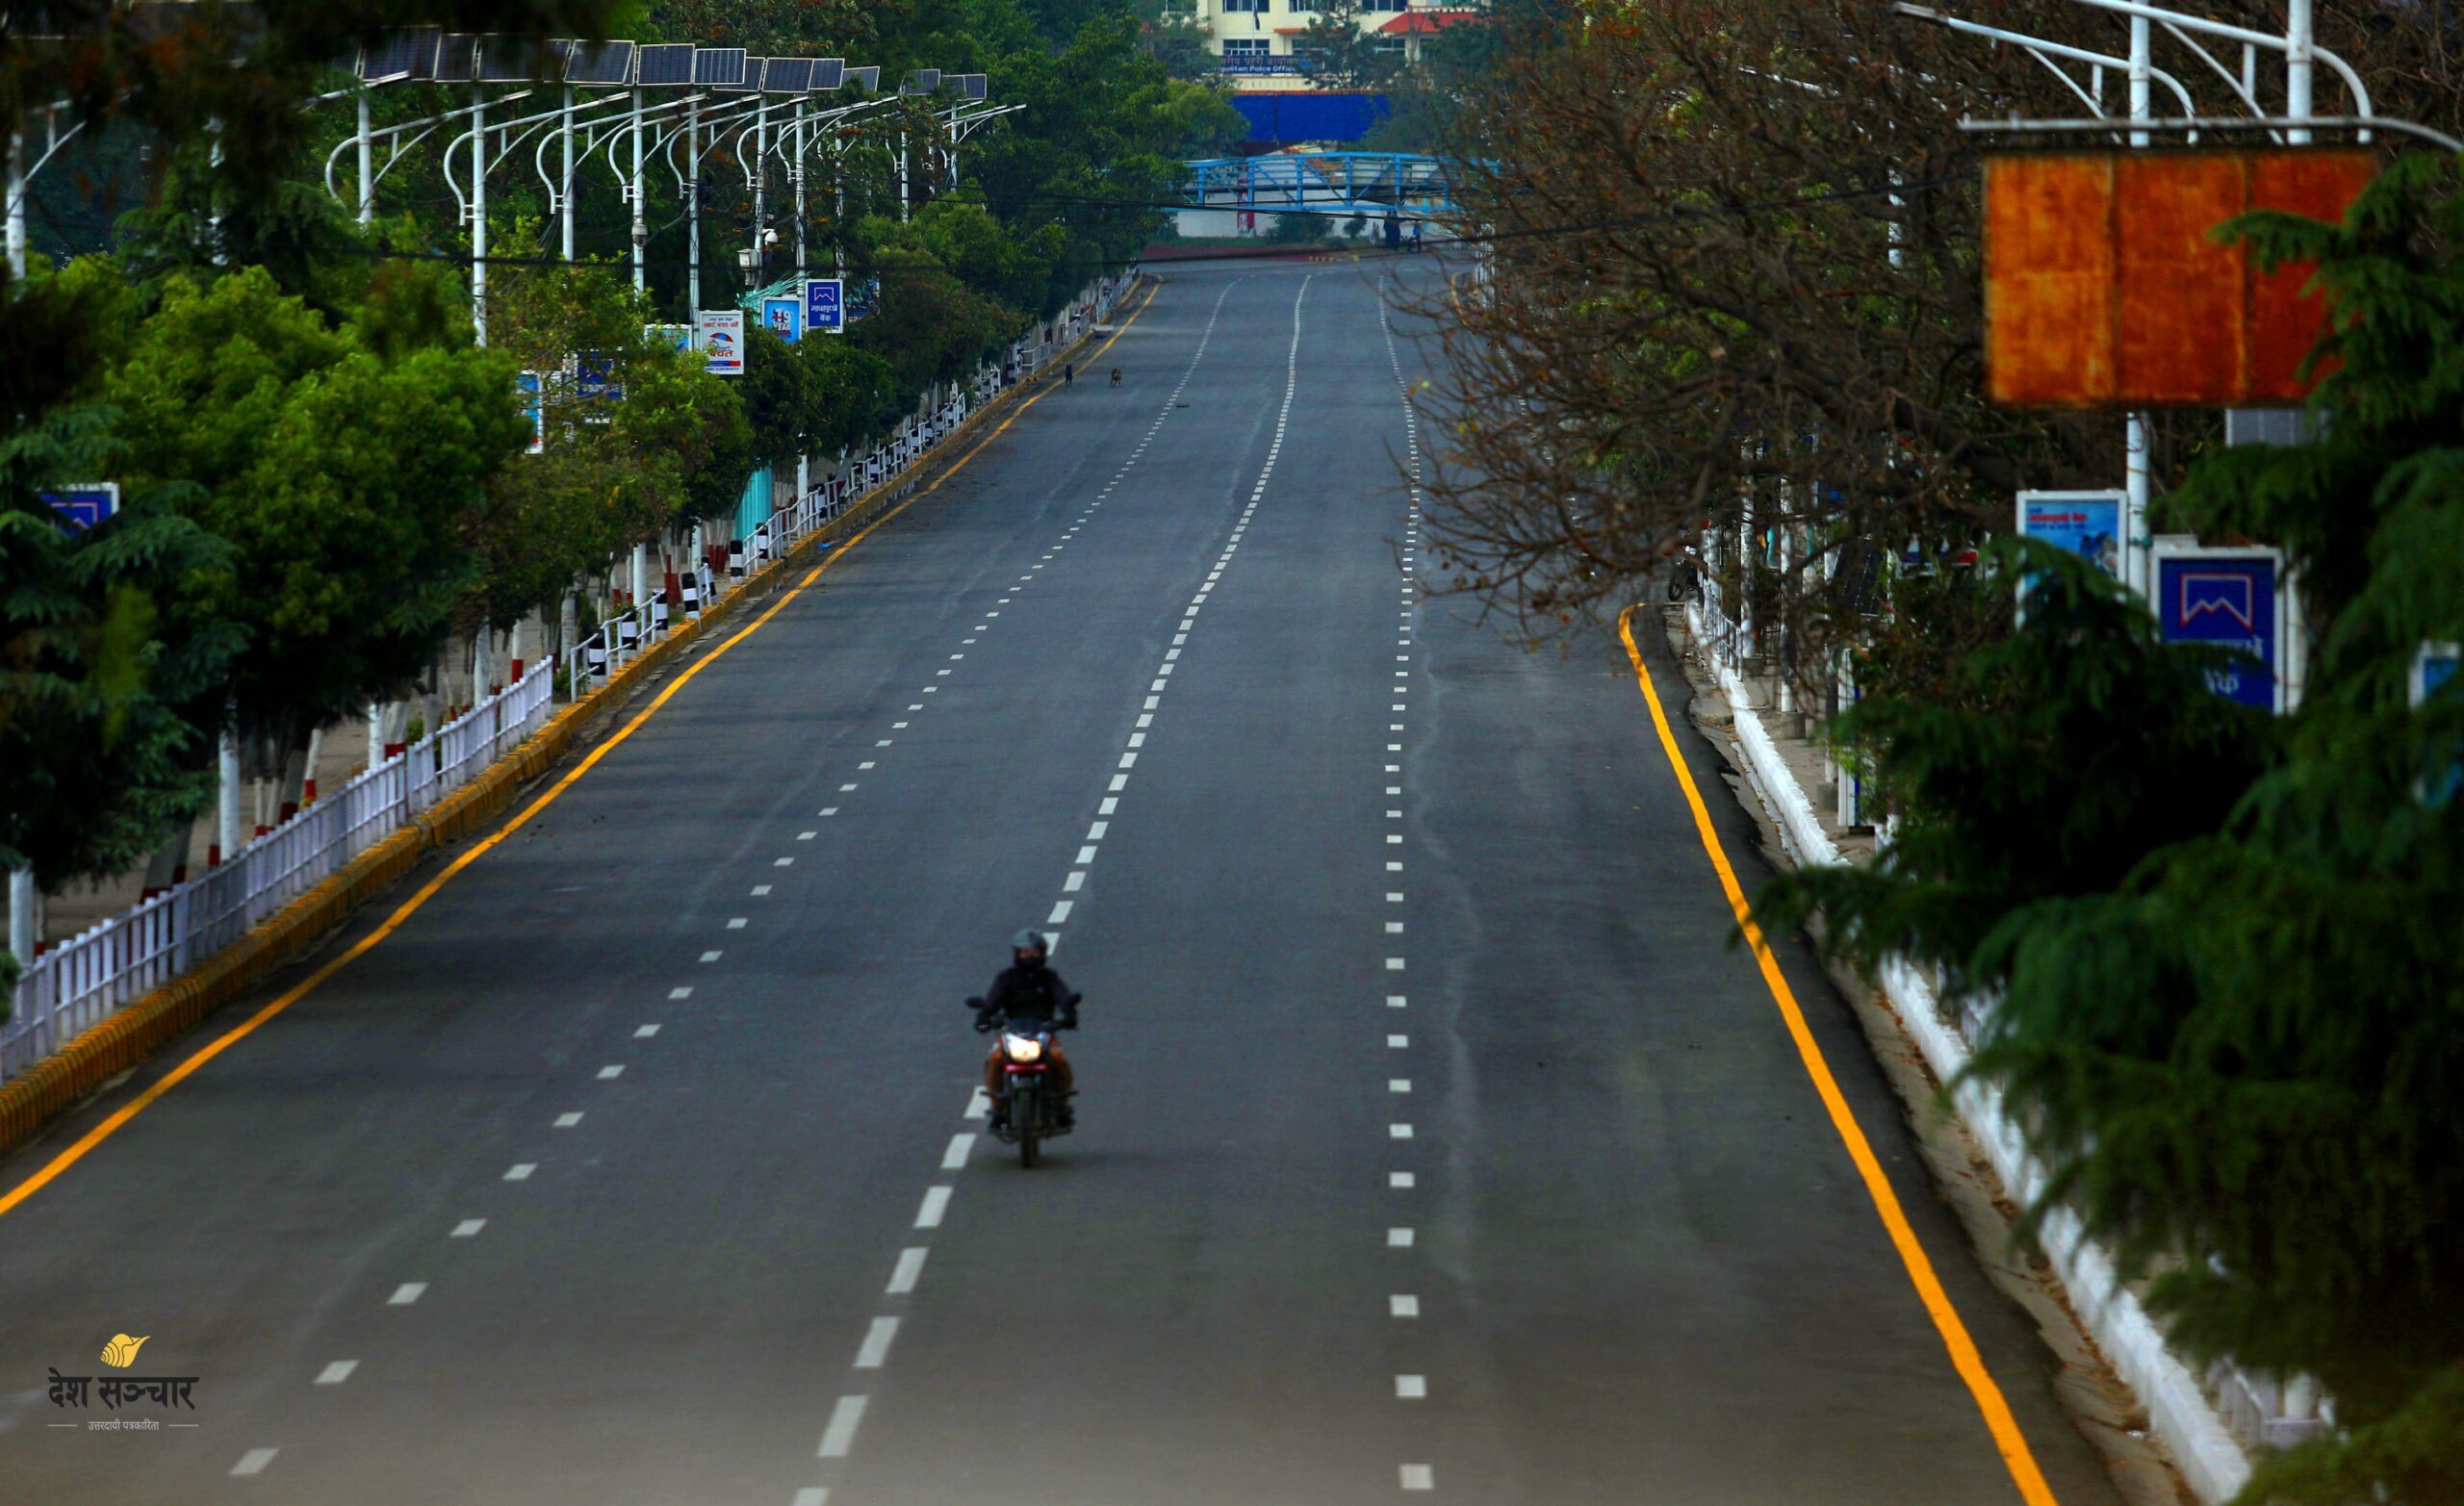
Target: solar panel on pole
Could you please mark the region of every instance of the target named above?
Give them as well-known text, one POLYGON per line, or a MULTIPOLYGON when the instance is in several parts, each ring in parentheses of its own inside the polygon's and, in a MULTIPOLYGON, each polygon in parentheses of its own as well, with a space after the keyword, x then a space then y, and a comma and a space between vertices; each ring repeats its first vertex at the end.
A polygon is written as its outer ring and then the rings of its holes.
POLYGON ((846 68, 845 76, 868 91, 878 91, 881 68, 877 64, 846 68))
POLYGON ((441 32, 430 27, 385 34, 376 43, 363 50, 358 61, 357 76, 364 83, 372 86, 426 77, 431 73, 441 32))
POLYGON ((690 43, 643 45, 637 53, 635 83, 643 87, 683 87, 693 82, 694 57, 696 50, 690 43))
POLYGON ((441 40, 434 72, 435 81, 441 83, 470 83, 475 80, 478 38, 472 34, 446 34, 441 40))
POLYGON ((988 75, 979 73, 957 75, 955 82, 965 100, 972 102, 985 101, 988 96, 988 75))
POLYGON ((748 52, 741 48, 697 48, 693 56, 691 81, 696 86, 715 88, 742 88, 748 52))
POLYGON ((566 62, 565 82, 578 86, 601 87, 620 87, 631 82, 636 44, 629 39, 603 42, 575 42, 566 62))
POLYGON ((553 80, 552 61, 537 39, 519 36, 491 34, 479 38, 477 82, 492 84, 518 84, 553 80))
POLYGON ((814 64, 810 60, 777 58, 769 60, 763 74, 762 87, 764 92, 802 93, 809 90, 814 64))
POLYGON ((844 80, 846 70, 843 59, 814 60, 812 77, 809 87, 814 91, 834 90, 839 88, 844 80))
POLYGON ((764 77, 769 60, 759 57, 748 57, 745 61, 744 70, 738 82, 732 86, 723 85, 715 86, 724 91, 761 91, 764 87, 764 77))
POLYGON ((941 77, 938 69, 915 69, 911 71, 901 88, 901 93, 912 95, 930 95, 937 90, 941 77))

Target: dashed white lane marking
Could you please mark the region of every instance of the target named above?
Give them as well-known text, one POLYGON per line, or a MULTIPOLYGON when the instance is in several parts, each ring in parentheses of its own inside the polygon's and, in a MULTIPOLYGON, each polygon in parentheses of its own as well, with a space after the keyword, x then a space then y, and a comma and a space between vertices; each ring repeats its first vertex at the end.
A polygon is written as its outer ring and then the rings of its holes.
POLYGON ((638 1027, 634 1033, 634 1038, 650 1038, 655 1036, 662 1027, 654 1022, 638 1027))
POLYGON ((1425 1399, 1427 1392, 1425 1376, 1418 1374, 1398 1374, 1395 1378, 1396 1396, 1399 1399, 1425 1399))
POLYGON ((827 1506, 830 1492, 824 1488, 801 1488, 796 1491, 791 1501, 791 1506, 827 1506))
POLYGON ((278 1454, 279 1448, 262 1447, 247 1450, 232 1468, 229 1473, 234 1476, 253 1476, 263 1473, 278 1454))
POLYGON ((941 1161, 942 1169, 950 1170, 962 1169, 966 1164, 970 1153, 977 1136, 970 1133, 959 1133, 952 1136, 941 1161))
POLYGON ((731 917, 726 923, 726 930, 735 931, 745 929, 749 923, 749 917, 731 917))
POLYGON ((818 1448, 817 1456, 821 1458, 845 1458, 850 1453, 869 1400, 864 1394, 841 1395, 834 1406, 818 1448))
POLYGON ((972 1088, 968 1105, 962 1117, 973 1119, 988 1117, 988 1098, 984 1088, 980 1085, 972 1088))
POLYGON ((1386 1038, 1386 1042, 1389 1048, 1396 1049, 1404 1049, 1408 1047, 1409 1041, 1407 1035, 1399 1034, 1389 1034, 1386 1038))
POLYGON ((1389 1173, 1389 1186, 1393 1188, 1410 1189, 1416 1186, 1416 1174, 1409 1171, 1395 1171, 1389 1173))
POLYGON ((577 1111, 569 1111, 556 1116, 552 1127, 558 1129, 568 1129, 576 1127, 582 1121, 583 1113, 577 1111))
POLYGON ((1399 1009, 1406 1007, 1407 996, 1399 994, 1391 994, 1385 997, 1387 1008, 1399 1009))
POLYGON ((914 1225, 919 1228, 937 1228, 940 1226, 952 1195, 952 1188, 947 1186, 936 1186, 928 1188, 921 1202, 914 1225))
MULTIPOLYGON (((780 868, 785 868, 793 865, 795 858, 791 856, 782 856, 774 860, 774 866, 780 868)), ((850 789, 854 786, 846 786, 850 789)))
POLYGON ((860 1369, 878 1369, 884 1366, 901 1321, 896 1316, 881 1316, 872 1319, 854 1363, 854 1367, 860 1369))
POLYGON ((484 1218, 459 1220, 450 1233, 450 1238, 475 1238, 483 1230, 487 1222, 484 1218))
MULTIPOLYGON (((1411 1092, 1411 1083, 1409 1079, 1397 1078, 1388 1080, 1388 1088, 1391 1094, 1407 1094, 1411 1092)), ((1390 1046, 1398 1043, 1401 1037, 1389 1037, 1390 1046)))
POLYGON ((706 950, 701 954, 699 960, 706 964, 719 960, 723 954, 720 950, 706 950))
POLYGON ((764 883, 753 886, 751 893, 753 897, 764 897, 773 892, 773 885, 764 883))
POLYGON ((355 1360, 343 1360, 330 1363, 321 1369, 314 1381, 317 1386, 334 1386, 342 1384, 349 1378, 360 1363, 355 1360))
POLYGON ((1389 1248, 1409 1248, 1415 1245, 1415 1231, 1409 1227, 1389 1227, 1386 1243, 1389 1248))
POLYGON ((529 1180, 537 1169, 537 1163, 516 1163, 508 1168, 501 1179, 508 1182, 520 1182, 529 1180))
POLYGON ((910 1294, 915 1289, 930 1251, 925 1247, 910 1247, 902 1250, 886 1289, 886 1294, 894 1295, 910 1294))
POLYGON ((1409 1123, 1390 1123, 1390 1137, 1399 1140, 1410 1139, 1414 1137, 1413 1126, 1409 1123))
POLYGON ((1047 918, 1047 926, 1057 926, 1066 922, 1075 902, 1067 900, 1057 901, 1047 918))
POLYGON ((1391 1294, 1390 1299, 1390 1316, 1397 1318, 1417 1318, 1420 1315, 1420 1306, 1418 1296, 1410 1294, 1391 1294))
POLYGON ((1430 1492, 1434 1490, 1434 1479, 1432 1467, 1424 1464, 1404 1464, 1399 1467, 1400 1489, 1406 1492, 1430 1492))
POLYGON ((669 991, 668 998, 672 1001, 683 1001, 690 998, 693 991, 692 985, 680 985, 673 988, 669 991))
POLYGON ((597 1074, 598 1080, 613 1080, 621 1077, 625 1069, 622 1064, 608 1064, 601 1068, 597 1074))
POLYGON ((388 1298, 387 1305, 407 1306, 415 1304, 427 1289, 427 1283, 406 1283, 398 1286, 388 1298))

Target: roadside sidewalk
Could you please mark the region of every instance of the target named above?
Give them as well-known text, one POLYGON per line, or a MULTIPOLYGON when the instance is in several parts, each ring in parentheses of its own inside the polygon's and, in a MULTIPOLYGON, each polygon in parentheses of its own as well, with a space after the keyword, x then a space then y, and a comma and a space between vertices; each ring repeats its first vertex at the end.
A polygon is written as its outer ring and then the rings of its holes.
MULTIPOLYGON (((2118 1411, 2089 1401, 2079 1409, 2091 1425, 2109 1418, 2123 1437, 2105 1440, 2127 1487, 2145 1468, 2167 1468, 2203 1503, 2224 1502, 2248 1479, 2253 1446, 2291 1441, 2319 1424, 2284 1388, 2220 1365, 2202 1376, 2169 1349, 2135 1289, 2119 1281, 2110 1254, 2067 1212, 2056 1211, 2043 1222, 2040 1257, 2011 1259, 2012 1220, 2043 1187, 2044 1175, 1991 1085, 1969 1079, 1943 1095, 1968 1063, 1974 1020, 1941 1000, 1919 969, 1895 961, 1868 980, 1835 965, 1834 977, 1858 1008, 1877 1054, 1898 1081, 1948 1187, 1967 1176, 1982 1180, 1999 1232, 1969 1218, 1983 1254, 2021 1303, 2040 1310, 2030 1285, 2057 1306, 2126 1394, 2118 1411), (2134 1458, 2130 1441, 2152 1435, 2164 1457, 2134 1458), (1954 1131, 1964 1154, 1938 1147, 1944 1129, 1954 1131)), ((1665 636, 1690 681, 1692 718, 1738 769, 1737 797, 1765 826, 1775 860, 1794 866, 1870 861, 1876 843, 1871 828, 1841 826, 1835 769, 1810 718, 1778 709, 1772 696, 1741 678, 1703 631, 1699 606, 1662 608, 1665 636)), ((2048 1325, 2047 1336, 2062 1350, 2061 1336, 2048 1325)))

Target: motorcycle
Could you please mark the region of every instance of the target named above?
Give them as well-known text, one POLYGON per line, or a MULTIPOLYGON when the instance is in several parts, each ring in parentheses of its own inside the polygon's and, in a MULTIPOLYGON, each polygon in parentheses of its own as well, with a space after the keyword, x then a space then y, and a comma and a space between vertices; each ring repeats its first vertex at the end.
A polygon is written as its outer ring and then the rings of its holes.
MULTIPOLYGON (((980 1033, 999 1032, 1003 1091, 995 1103, 990 1131, 999 1141, 1018 1146, 1021 1168, 1033 1168, 1040 1159, 1043 1140, 1071 1132, 1061 1120, 1062 1093, 1048 1082, 1054 1039, 1061 1026, 1051 1021, 1011 1021, 988 1011, 983 998, 970 998, 967 1005, 979 1013, 975 1029, 980 1033)), ((1073 993, 1067 1002, 1073 1008, 1082 997, 1073 993)))

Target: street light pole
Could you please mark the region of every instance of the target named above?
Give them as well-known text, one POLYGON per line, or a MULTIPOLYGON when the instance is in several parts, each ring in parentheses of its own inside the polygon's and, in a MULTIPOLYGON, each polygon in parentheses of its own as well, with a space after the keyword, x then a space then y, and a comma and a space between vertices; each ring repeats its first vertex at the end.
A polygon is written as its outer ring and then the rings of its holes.
POLYGON ((699 140, 700 107, 697 102, 688 106, 686 132, 686 216, 688 227, 688 321, 698 323, 702 302, 701 231, 699 210, 700 145, 699 140))
POLYGON ((476 343, 483 347, 487 343, 486 312, 488 235, 486 189, 487 176, 485 100, 480 87, 475 84, 472 90, 473 104, 472 156, 473 191, 471 203, 473 258, 472 278, 473 318, 476 343))

